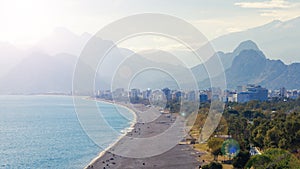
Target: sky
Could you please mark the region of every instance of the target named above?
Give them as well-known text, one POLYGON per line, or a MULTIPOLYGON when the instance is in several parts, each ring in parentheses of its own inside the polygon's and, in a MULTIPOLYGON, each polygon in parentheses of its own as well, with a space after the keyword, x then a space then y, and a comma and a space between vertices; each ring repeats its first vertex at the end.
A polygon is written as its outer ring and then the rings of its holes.
POLYGON ((210 40, 227 33, 239 31, 262 25, 277 19, 284 21, 300 16, 300 1, 290 0, 227 0, 223 1, 217 0, 140 0, 66 0, 58 0, 0 0, 0 19, 1 23, 0 30, 0 41, 5 42, 9 42, 16 45, 30 45, 35 43, 40 39, 48 35, 57 27, 64 27, 79 35, 85 32, 94 34, 104 26, 114 21, 123 17, 146 12, 168 14, 178 17, 187 21, 195 26, 210 40))

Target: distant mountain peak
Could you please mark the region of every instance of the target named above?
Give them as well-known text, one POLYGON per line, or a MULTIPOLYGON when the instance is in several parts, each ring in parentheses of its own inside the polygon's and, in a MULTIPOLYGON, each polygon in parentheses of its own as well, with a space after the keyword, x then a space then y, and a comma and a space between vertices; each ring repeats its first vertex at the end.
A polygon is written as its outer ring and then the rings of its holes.
POLYGON ((252 49, 253 50, 260 51, 260 50, 256 44, 256 43, 251 40, 247 40, 242 42, 241 42, 235 50, 233 51, 234 55, 237 55, 244 50, 248 50, 252 49))
POLYGON ((248 57, 255 55, 260 57, 266 59, 266 56, 263 54, 264 53, 259 50, 250 49, 246 49, 242 51, 241 51, 240 55, 248 57))
POLYGON ((81 52, 81 51, 87 42, 91 37, 90 35, 85 33, 86 34, 78 35, 76 34, 66 28, 62 27, 56 27, 50 35, 41 39, 40 40, 34 47, 35 48, 39 48, 46 53, 51 55, 55 55, 59 53, 69 53, 73 55, 79 56, 81 52))
POLYGON ((280 20, 276 19, 277 20, 274 20, 268 24, 273 25, 284 23, 280 20))
POLYGON ((58 35, 63 34, 69 34, 73 35, 75 34, 68 29, 64 27, 56 27, 55 29, 54 27, 53 33, 56 34, 60 34, 58 35))
POLYGON ((257 67, 255 66, 266 61, 266 57, 265 56, 261 51, 251 49, 247 49, 242 51, 234 58, 234 59, 232 63, 232 67, 234 67, 238 66, 238 69, 236 70, 239 70, 246 65, 252 65, 248 68, 251 69, 257 67))
POLYGON ((300 62, 300 57, 295 57, 299 55, 300 23, 300 16, 289 20, 284 21, 274 20, 263 25, 245 30, 240 32, 236 32, 221 36, 216 39, 211 41, 212 44, 217 51, 226 51, 224 52, 232 51, 236 46, 236 45, 245 40, 250 39, 259 45, 260 50, 264 51, 265 54, 273 59, 281 58, 284 63, 289 64, 295 61, 300 62))
POLYGON ((281 21, 281 20, 274 20, 264 25, 249 29, 250 31, 253 30, 261 31, 264 30, 270 30, 275 29, 279 27, 284 23, 286 23, 281 21))

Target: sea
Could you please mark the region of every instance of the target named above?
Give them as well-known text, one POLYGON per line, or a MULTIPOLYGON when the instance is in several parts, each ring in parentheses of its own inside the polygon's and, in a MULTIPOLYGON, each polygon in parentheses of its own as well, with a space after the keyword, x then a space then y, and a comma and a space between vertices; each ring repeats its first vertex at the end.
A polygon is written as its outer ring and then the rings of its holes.
MULTIPOLYGON (((6 95, 0 97, 0 168, 7 169, 13 168, 28 169, 50 168, 57 169, 78 169, 83 168, 89 164, 91 160, 95 158, 102 151, 112 143, 116 141, 132 123, 134 118, 133 114, 127 109, 120 107, 123 111, 127 111, 127 113, 121 113, 111 104, 100 102, 94 103, 101 107, 105 107, 105 111, 101 111, 102 117, 114 130, 120 133, 118 136, 108 134, 108 131, 98 130, 97 135, 106 139, 106 144, 100 146, 90 138, 81 125, 75 110, 72 96, 28 95, 6 95)), ((94 101, 82 98, 83 103, 89 103, 94 101)), ((84 107, 90 104, 83 104, 84 107)))

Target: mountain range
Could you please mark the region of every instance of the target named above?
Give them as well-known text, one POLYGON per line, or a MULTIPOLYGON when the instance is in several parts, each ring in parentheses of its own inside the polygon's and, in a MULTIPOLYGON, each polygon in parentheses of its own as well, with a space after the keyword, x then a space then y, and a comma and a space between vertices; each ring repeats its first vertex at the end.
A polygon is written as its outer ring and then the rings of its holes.
POLYGON ((0 80, 0 93, 5 94, 19 94, 42 93, 70 93, 72 84, 73 69, 75 65, 77 57, 67 54, 59 54, 52 56, 42 53, 36 52, 33 53, 27 58, 20 62, 17 66, 13 68, 4 76, 0 80))
MULTIPOLYGON (((189 68, 195 77, 201 89, 210 88, 210 79, 217 81, 220 79, 220 73, 225 73, 228 88, 233 89, 237 86, 251 83, 261 85, 270 89, 277 89, 284 86, 288 89, 300 88, 300 63, 291 63, 287 64, 279 59, 267 59, 272 58, 288 56, 299 60, 299 55, 300 17, 286 22, 275 21, 266 25, 244 31, 223 36, 212 41, 212 45, 219 49, 223 49, 223 51, 218 51, 204 63, 189 68), (216 69, 208 75, 206 67, 213 67, 219 58, 223 65, 223 69, 216 69)), ((25 94, 32 93, 46 93, 50 92, 69 93, 72 89, 72 81, 74 69, 80 52, 83 47, 92 35, 86 34, 78 36, 65 29, 59 28, 53 34, 54 37, 49 37, 41 40, 35 47, 28 51, 21 50, 8 43, 0 43, 0 93, 4 94, 21 93, 25 94)), ((158 65, 169 70, 175 75, 184 77, 187 69, 185 66, 177 63, 171 59, 169 54, 161 51, 150 51, 151 55, 157 58, 162 57, 166 57, 163 63, 158 59, 152 59, 149 57, 142 57, 127 49, 115 47, 109 55, 106 60, 97 74, 95 81, 96 85, 96 89, 110 89, 110 81, 118 66, 129 55, 136 55, 136 61, 128 63, 128 67, 134 67, 134 63, 137 65, 158 65)), ((131 82, 133 86, 142 88, 153 87, 157 88, 165 86, 174 86, 174 80, 165 73, 154 71, 148 71, 145 76, 137 76, 136 80, 131 82)), ((112 42, 100 39, 98 39, 98 45, 103 46, 112 45, 112 42)), ((183 83, 186 87, 191 82, 187 80, 183 83)))
POLYGON ((300 51, 299 47, 300 43, 299 41, 300 37, 300 17, 298 17, 284 22, 277 20, 273 21, 267 24, 240 32, 236 32, 224 35, 217 38, 211 41, 211 42, 217 51, 222 51, 227 52, 232 50, 236 45, 243 41, 249 40, 250 39, 257 43, 262 51, 269 57, 273 59, 281 59, 285 63, 289 64, 295 61, 300 62, 300 58, 299 55, 300 51))
MULTIPOLYGON (((207 61, 207 63, 198 65, 190 69, 196 77, 204 77, 203 74, 208 77, 198 80, 200 88, 205 89, 210 87, 210 79, 207 75, 204 65, 208 65, 213 66, 213 60, 218 56, 224 65, 226 80, 228 88, 233 89, 238 85, 253 84, 258 84, 271 89, 277 89, 281 87, 285 87, 289 89, 299 88, 300 84, 300 63, 295 63, 288 65, 279 60, 275 60, 267 59, 263 52, 257 46, 253 41, 250 40, 240 43, 236 49, 229 53, 218 52, 207 61)), ((33 53, 30 57, 21 62, 18 66, 11 70, 7 75, 0 79, 0 93, 35 93, 58 92, 69 93, 72 89, 72 80, 74 68, 77 58, 76 56, 67 54, 59 54, 52 56, 41 53, 33 53)), ((143 76, 137 76, 136 80, 132 81, 132 87, 138 87, 142 88, 153 87, 164 87, 160 85, 171 86, 176 86, 175 82, 166 74, 155 71, 149 71, 143 76)), ((131 58, 134 62, 129 60, 125 63, 127 67, 133 67, 136 65, 145 65, 149 66, 154 65, 173 73, 174 76, 186 78, 188 70, 182 65, 177 65, 165 63, 156 63, 148 58, 137 55, 131 58)), ((110 70, 108 65, 105 70, 107 77, 105 77, 99 72, 96 81, 96 86, 102 86, 97 89, 110 89, 110 78, 114 72, 108 73, 110 70)), ((169 54, 159 51, 152 51, 156 54, 151 54, 151 56, 166 56, 169 54)), ((121 87, 127 87, 122 85, 123 81, 113 85, 121 87)), ((220 79, 220 75, 216 75, 212 78, 217 81, 220 79)), ((117 60, 121 61, 125 56, 120 56, 117 60)), ((182 79, 185 83, 184 84, 190 83, 190 81, 182 79)), ((122 53, 115 53, 116 56, 122 53)), ((132 68, 132 71, 139 71, 132 68)), ((121 51, 126 49, 116 49, 121 51)), ((114 60, 108 60, 109 63, 114 60)))
MULTIPOLYGON (((223 53, 219 56, 221 61, 227 58, 232 59, 231 66, 225 69, 225 74, 227 86, 229 89, 233 89, 241 85, 252 84, 256 84, 261 85, 269 89, 278 89, 282 87, 285 87, 289 89, 298 89, 300 84, 300 63, 293 63, 288 65, 284 64, 281 60, 275 60, 267 59, 263 52, 261 51, 253 41, 248 40, 248 41, 243 42, 231 53, 223 53)), ((199 82, 199 86, 202 86, 207 89, 210 85, 210 79, 208 78, 204 80, 199 82)), ((216 81, 221 80, 220 76, 211 77, 216 81)), ((203 65, 198 65, 192 69, 196 70, 203 65)), ((228 63, 229 62, 224 62, 224 68, 228 63)))

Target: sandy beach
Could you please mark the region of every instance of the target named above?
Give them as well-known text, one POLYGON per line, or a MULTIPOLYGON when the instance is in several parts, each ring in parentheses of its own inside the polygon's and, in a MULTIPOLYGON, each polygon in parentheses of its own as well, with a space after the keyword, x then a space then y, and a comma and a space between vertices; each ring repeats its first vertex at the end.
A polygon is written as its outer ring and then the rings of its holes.
MULTIPOLYGON (((162 114, 157 118, 153 121, 146 123, 142 123, 138 122, 140 116, 138 111, 134 111, 136 114, 137 121, 133 126, 132 130, 126 134, 126 137, 123 137, 105 151, 100 153, 85 169, 106 169, 110 168, 119 169, 132 169, 147 168, 172 169, 176 168, 181 169, 194 169, 199 167, 202 163, 197 160, 202 153, 198 152, 193 149, 192 145, 187 145, 185 144, 181 145, 177 144, 169 150, 161 154, 155 156, 143 158, 130 158, 121 156, 111 153, 115 151, 110 151, 121 147, 122 149, 122 144, 128 140, 125 139, 136 138, 146 138, 158 135, 168 129, 174 122, 176 117, 172 116, 168 114, 162 114)), ((123 147, 124 151, 129 151, 130 153, 131 149, 127 149, 123 147)), ((143 109, 143 105, 139 105, 138 108, 143 109)), ((128 105, 122 103, 121 105, 128 107, 128 105)), ((143 151, 142 145, 141 147, 140 151, 143 151)))

